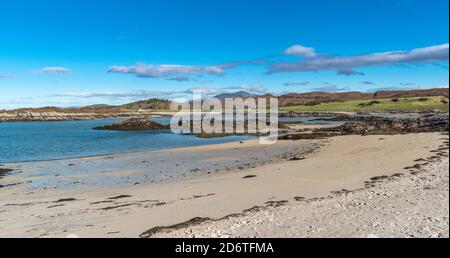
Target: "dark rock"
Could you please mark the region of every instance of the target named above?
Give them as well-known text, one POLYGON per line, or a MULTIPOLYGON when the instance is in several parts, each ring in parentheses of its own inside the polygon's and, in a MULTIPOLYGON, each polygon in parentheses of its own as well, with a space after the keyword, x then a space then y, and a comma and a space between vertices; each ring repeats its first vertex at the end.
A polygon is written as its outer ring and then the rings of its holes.
POLYGON ((116 124, 99 127, 94 128, 94 130, 104 130, 125 131, 138 131, 159 130, 163 130, 170 129, 170 126, 166 125, 162 125, 158 123, 152 121, 147 118, 133 118, 116 124))
POLYGON ((437 114, 423 115, 420 117, 415 119, 407 118, 403 119, 399 118, 388 118, 371 116, 365 117, 359 117, 357 121, 352 122, 330 129, 327 128, 314 131, 316 132, 328 133, 333 132, 342 135, 350 135, 354 134, 359 135, 370 135, 385 134, 383 135, 398 134, 416 133, 427 132, 445 132, 449 130, 449 120, 448 113, 444 114, 438 113, 437 114))

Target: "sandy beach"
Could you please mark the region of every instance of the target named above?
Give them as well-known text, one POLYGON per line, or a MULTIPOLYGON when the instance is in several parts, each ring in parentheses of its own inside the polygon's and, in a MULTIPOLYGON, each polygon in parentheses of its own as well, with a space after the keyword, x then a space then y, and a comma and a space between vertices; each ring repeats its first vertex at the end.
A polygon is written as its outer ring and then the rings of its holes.
POLYGON ((207 221, 199 225, 174 229, 161 229, 151 233, 159 232, 152 237, 200 238, 209 237, 229 238, 233 237, 256 238, 270 238, 274 237, 293 238, 393 238, 449 238, 449 232, 449 202, 448 159, 424 166, 413 175, 399 177, 395 176, 386 178, 370 189, 359 189, 355 191, 337 191, 331 197, 307 200, 299 197, 295 203, 287 204, 282 207, 261 207, 258 211, 245 213, 215 221, 207 221))
MULTIPOLYGON (((448 237, 448 164, 444 161, 448 155, 448 136, 440 133, 414 134, 382 136, 343 136, 320 140, 296 141, 282 141, 272 146, 262 146, 255 141, 251 141, 178 149, 166 151, 165 157, 172 158, 173 169, 183 169, 183 163, 173 162, 181 157, 193 159, 200 168, 195 175, 187 175, 183 178, 128 185, 63 188, 58 184, 54 187, 34 187, 26 172, 5 178, 10 185, 0 190, 0 237, 65 237, 71 235, 82 237, 217 237, 283 237, 346 236, 358 237, 377 236, 405 236, 448 237), (203 170, 212 161, 218 167, 211 171, 203 170), (245 164, 230 166, 241 157, 245 164)), ((115 171, 107 177, 144 173, 142 168, 132 171, 115 171)), ((75 162, 103 162, 111 156, 75 160, 75 162)), ((131 155, 139 161, 152 161, 150 153, 131 155)), ((113 160, 129 161, 130 155, 116 155, 113 160)), ((36 167, 55 166, 52 162, 32 164, 36 167)), ((78 177, 85 183, 89 183, 88 177, 82 173, 78 177)), ((34 174, 33 180, 43 179, 34 174)), ((163 152, 158 152, 159 158, 164 156, 163 152)))
POLYGON ((315 1, 269 0, 261 2, 220 0, 210 1, 163 0, 145 1, 24 1, 2 1, 0 11, 0 73, 0 239, 21 238, 118 238, 145 239, 150 255, 163 253, 162 257, 193 256, 283 256, 290 253, 301 253, 304 238, 449 238, 449 115, 450 105, 449 68, 449 1, 396 0, 392 1, 315 1))

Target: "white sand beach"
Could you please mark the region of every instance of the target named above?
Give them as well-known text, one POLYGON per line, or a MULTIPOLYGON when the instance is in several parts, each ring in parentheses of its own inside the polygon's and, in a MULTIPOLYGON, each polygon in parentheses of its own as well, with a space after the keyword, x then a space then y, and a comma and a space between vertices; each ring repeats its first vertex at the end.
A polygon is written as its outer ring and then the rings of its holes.
MULTIPOLYGON (((236 237, 247 236, 278 237, 341 236, 366 237, 370 234, 377 236, 406 236, 405 227, 413 233, 409 236, 448 237, 448 164, 441 160, 448 154, 448 136, 437 133, 424 133, 389 136, 342 136, 322 140, 300 141, 280 141, 278 146, 262 147, 255 141, 178 149, 173 152, 198 154, 218 151, 225 154, 230 149, 237 157, 250 149, 295 146, 299 154, 293 158, 278 158, 270 162, 176 180, 109 188, 104 187, 68 190, 54 189, 30 189, 28 184, 7 187, 0 190, 0 237, 64 237, 72 234, 81 237, 236 237), (305 145, 321 147, 303 153, 305 145), (425 171, 423 175, 415 173, 417 169, 425 171), (424 190, 424 182, 430 185, 424 190), (414 218, 409 224, 407 218, 414 218)), ((7 177, 11 181, 23 179, 23 175, 7 177)), ((226 159, 226 155, 217 157, 217 162, 226 159)))

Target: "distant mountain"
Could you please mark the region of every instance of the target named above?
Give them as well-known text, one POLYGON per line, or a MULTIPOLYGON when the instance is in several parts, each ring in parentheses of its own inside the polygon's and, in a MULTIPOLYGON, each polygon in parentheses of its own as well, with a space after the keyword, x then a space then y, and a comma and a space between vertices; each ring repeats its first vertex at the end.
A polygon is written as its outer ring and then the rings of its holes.
POLYGON ((220 100, 230 99, 239 98, 250 98, 257 97, 257 95, 249 93, 245 91, 237 91, 239 92, 230 93, 226 93, 215 96, 215 98, 219 99, 220 100))
MULTIPOLYGON (((277 97, 269 94, 259 96, 245 91, 242 91, 217 95, 216 98, 223 100, 229 98, 271 98, 273 97, 278 98, 280 107, 299 105, 314 105, 326 102, 335 102, 357 100, 386 99, 422 97, 441 96, 449 97, 449 88, 434 88, 436 89, 416 90, 392 91, 380 91, 373 93, 351 92, 330 93, 326 92, 293 93, 282 95, 277 97)), ((105 104, 100 104, 77 108, 63 108, 53 107, 31 108, 25 108, 3 112, 18 112, 22 111, 45 112, 55 112, 72 113, 76 112, 103 113, 114 113, 124 111, 136 111, 141 109, 146 110, 152 109, 155 110, 166 110, 170 109, 171 101, 163 99, 149 99, 118 106, 113 106, 105 104)))

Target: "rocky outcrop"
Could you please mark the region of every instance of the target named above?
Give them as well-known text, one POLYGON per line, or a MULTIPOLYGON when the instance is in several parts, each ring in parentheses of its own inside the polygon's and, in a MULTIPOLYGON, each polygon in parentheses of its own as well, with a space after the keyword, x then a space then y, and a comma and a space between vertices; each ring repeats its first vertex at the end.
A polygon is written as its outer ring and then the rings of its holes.
POLYGON ((356 121, 339 126, 333 129, 326 129, 316 130, 319 132, 332 132, 341 135, 355 134, 359 135, 380 134, 403 134, 410 133, 433 132, 449 132, 449 119, 448 114, 434 114, 426 115, 416 119, 404 119, 398 118, 396 119, 380 117, 359 117, 357 122, 356 121))
POLYGON ((10 112, 0 113, 0 122, 18 122, 41 121, 58 121, 81 120, 90 120, 102 118, 109 118, 114 117, 117 115, 109 114, 85 113, 74 113, 52 112, 38 112, 25 111, 21 112, 10 112))
POLYGON ((348 135, 389 135, 414 133, 439 132, 448 133, 449 129, 449 113, 426 113, 424 114, 418 114, 418 117, 409 117, 405 116, 395 117, 367 116, 354 116, 352 121, 340 126, 329 128, 323 128, 310 131, 299 131, 295 133, 290 133, 279 137, 280 140, 294 140, 315 139, 319 139, 337 136, 348 135))
POLYGON ((355 116, 354 114, 338 112, 301 112, 289 111, 291 112, 281 113, 279 115, 280 118, 298 118, 313 117, 322 120, 341 120, 339 121, 346 120, 352 120, 355 116))
POLYGON ((97 127, 93 129, 96 130, 103 130, 124 131, 142 131, 157 130, 161 130, 170 129, 170 126, 166 125, 162 125, 151 120, 147 118, 131 118, 131 119, 118 123, 101 127, 97 127))

